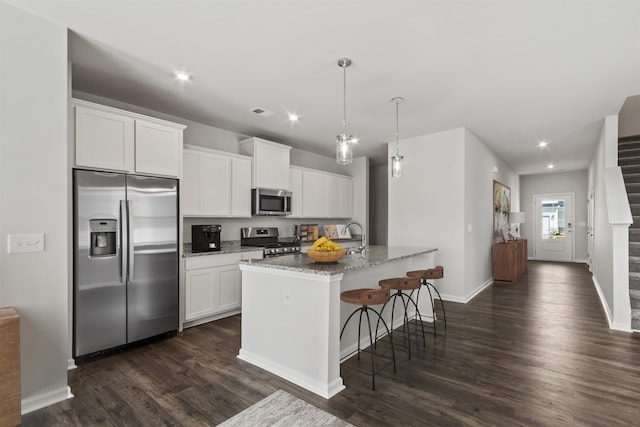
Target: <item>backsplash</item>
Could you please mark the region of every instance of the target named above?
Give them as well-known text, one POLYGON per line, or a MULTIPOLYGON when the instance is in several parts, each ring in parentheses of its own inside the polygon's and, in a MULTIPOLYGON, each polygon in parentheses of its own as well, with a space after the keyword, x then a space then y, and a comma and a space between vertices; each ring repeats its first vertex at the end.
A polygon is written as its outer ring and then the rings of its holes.
POLYGON ((276 227, 279 229, 280 237, 292 237, 294 233, 294 226, 301 224, 318 224, 320 236, 323 234, 322 224, 343 224, 349 221, 348 219, 329 219, 289 218, 265 216, 258 216, 249 218, 202 218, 184 217, 184 243, 191 243, 191 226, 199 224, 218 224, 222 226, 221 241, 240 240, 240 229, 244 227, 276 227))

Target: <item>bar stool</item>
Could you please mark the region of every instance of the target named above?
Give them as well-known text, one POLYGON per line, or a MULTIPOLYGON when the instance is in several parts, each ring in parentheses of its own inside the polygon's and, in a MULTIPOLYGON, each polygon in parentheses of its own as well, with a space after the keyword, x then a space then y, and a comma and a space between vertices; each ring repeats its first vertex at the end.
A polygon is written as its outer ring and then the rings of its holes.
MULTIPOLYGON (((440 302, 443 314, 442 319, 446 331, 446 311, 441 297, 438 290, 431 281, 443 278, 444 274, 444 267, 439 265, 434 268, 407 272, 408 277, 420 278, 422 281, 422 285, 426 287, 430 295, 432 309, 434 333, 434 339, 436 336, 436 327, 439 320, 435 308, 435 301, 431 289, 435 291, 437 298, 440 302)), ((419 301, 419 294, 420 290, 418 290, 418 294, 415 301, 419 301)))
POLYGON ((375 374, 388 365, 385 365, 376 371, 376 351, 375 344, 377 340, 377 331, 372 330, 369 312, 375 313, 384 326, 390 341, 394 373, 396 370, 396 365, 395 352, 391 335, 388 327, 386 323, 379 312, 369 306, 373 305, 386 304, 390 299, 390 288, 385 286, 378 289, 357 289, 345 291, 341 293, 340 298, 343 302, 362 306, 352 312, 345 322, 340 334, 340 340, 341 340, 346 327, 355 314, 359 313, 358 335, 357 348, 357 356, 359 361, 361 351, 360 344, 361 330, 363 314, 366 315, 369 333, 371 360, 372 390, 375 390, 375 374))
MULTIPOLYGON (((416 313, 416 319, 420 319, 419 323, 422 330, 422 334, 423 346, 426 346, 426 342, 423 324, 421 320, 421 316, 416 302, 412 297, 413 291, 421 289, 422 281, 419 277, 414 278, 405 277, 403 278, 383 279, 379 283, 382 288, 386 286, 393 290, 397 290, 391 297, 389 302, 392 304, 391 323, 391 334, 393 334, 394 322, 394 313, 397 299, 400 298, 404 309, 404 317, 403 326, 406 333, 407 342, 408 358, 411 359, 411 341, 410 337, 408 309, 410 303, 414 306, 416 313), (405 293, 402 291, 409 291, 410 293, 405 293)), ((381 310, 382 314, 388 303, 385 303, 381 310)))

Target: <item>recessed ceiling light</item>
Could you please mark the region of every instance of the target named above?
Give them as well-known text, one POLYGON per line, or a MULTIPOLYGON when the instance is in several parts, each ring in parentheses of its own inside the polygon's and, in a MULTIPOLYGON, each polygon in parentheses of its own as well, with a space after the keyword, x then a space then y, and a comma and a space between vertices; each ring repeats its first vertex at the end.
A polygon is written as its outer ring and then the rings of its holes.
POLYGON ((549 169, 553 169, 554 167, 554 165, 552 164, 548 164, 547 167, 549 169))
POLYGON ((541 147, 545 147, 549 144, 545 141, 543 140, 538 142, 538 147, 543 148, 541 147))
POLYGON ((295 122, 299 120, 299 116, 297 114, 291 113, 290 113, 288 117, 290 121, 295 122))
POLYGON ((175 72, 175 76, 178 80, 183 81, 188 81, 192 78, 191 77, 188 73, 184 72, 175 72))

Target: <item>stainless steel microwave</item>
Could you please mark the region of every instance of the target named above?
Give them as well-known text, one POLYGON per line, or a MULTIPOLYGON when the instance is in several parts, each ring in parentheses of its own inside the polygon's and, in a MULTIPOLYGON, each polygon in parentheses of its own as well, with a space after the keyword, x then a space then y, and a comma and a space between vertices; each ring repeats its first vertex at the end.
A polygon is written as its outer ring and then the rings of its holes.
POLYGON ((252 215, 265 215, 282 216, 291 214, 291 206, 292 192, 285 190, 269 189, 261 188, 252 189, 252 215))

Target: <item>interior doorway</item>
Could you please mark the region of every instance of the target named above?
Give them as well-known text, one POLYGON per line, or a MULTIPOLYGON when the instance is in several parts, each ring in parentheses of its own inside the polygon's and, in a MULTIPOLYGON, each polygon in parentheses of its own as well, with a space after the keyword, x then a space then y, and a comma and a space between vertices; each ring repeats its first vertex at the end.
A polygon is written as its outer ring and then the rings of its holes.
POLYGON ((534 195, 534 219, 533 224, 534 246, 533 260, 552 261, 574 262, 574 193, 560 193, 553 194, 534 195))

